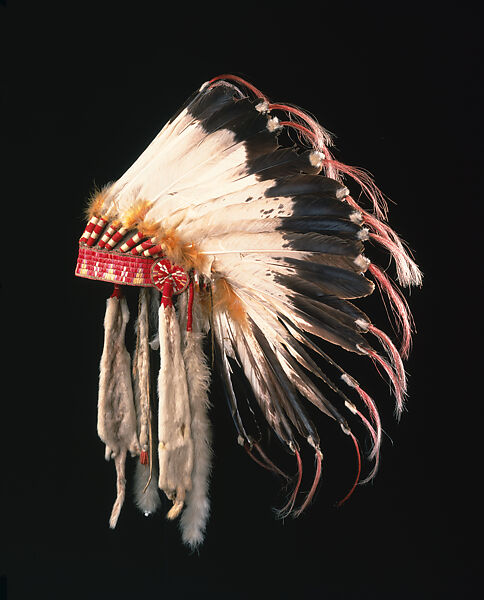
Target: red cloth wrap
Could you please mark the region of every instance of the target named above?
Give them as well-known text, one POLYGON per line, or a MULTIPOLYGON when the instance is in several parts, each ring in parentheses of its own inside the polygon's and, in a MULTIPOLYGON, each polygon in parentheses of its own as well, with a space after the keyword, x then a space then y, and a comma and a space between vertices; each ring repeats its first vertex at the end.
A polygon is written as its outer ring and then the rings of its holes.
POLYGON ((162 296, 161 300, 160 305, 162 305, 166 308, 173 305, 172 299, 173 293, 173 285, 171 277, 167 277, 163 284, 162 296))
POLYGON ((192 331, 192 324, 193 316, 192 312, 193 304, 194 292, 194 288, 192 279, 190 279, 189 288, 188 304, 187 313, 187 325, 186 327, 187 331, 192 331))

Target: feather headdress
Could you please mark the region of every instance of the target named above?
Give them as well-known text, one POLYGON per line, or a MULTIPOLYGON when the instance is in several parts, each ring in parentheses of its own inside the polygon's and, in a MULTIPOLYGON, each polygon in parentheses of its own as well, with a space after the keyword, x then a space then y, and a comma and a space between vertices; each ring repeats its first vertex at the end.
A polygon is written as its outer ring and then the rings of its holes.
POLYGON ((359 444, 349 422, 358 418, 368 430, 373 443, 370 459, 375 462, 366 480, 373 478, 378 466, 382 430, 378 411, 372 398, 349 373, 330 356, 334 344, 375 364, 390 380, 400 415, 407 390, 403 362, 410 348, 412 321, 405 299, 386 273, 364 255, 365 243, 381 245, 393 257, 401 286, 421 285, 421 273, 398 236, 386 222, 387 210, 383 197, 366 172, 335 160, 330 153, 331 137, 314 119, 295 106, 271 102, 261 91, 235 75, 223 75, 204 83, 160 132, 144 152, 119 180, 97 193, 90 204, 86 229, 80 240, 76 275, 114 283, 114 292, 107 302, 104 346, 100 369, 98 433, 106 445, 106 458, 114 458, 117 474, 117 496, 109 524, 114 528, 125 496, 125 461, 127 452, 139 457, 134 485, 136 504, 147 515, 161 507, 160 488, 172 503, 167 518, 180 518, 183 541, 193 548, 202 542, 209 513, 208 484, 211 467, 211 440, 208 414, 210 373, 203 347, 205 336, 213 340, 214 363, 219 371, 239 443, 262 465, 280 473, 246 423, 247 390, 279 442, 295 457, 298 469, 293 490, 280 515, 299 515, 312 500, 321 475, 322 454, 318 433, 307 409, 307 401, 337 423, 352 440, 361 466, 359 444), (403 337, 400 349, 351 301, 372 294, 376 284, 387 295, 403 337), (140 286, 135 352, 131 359, 123 341, 130 312, 122 292, 123 285, 140 286), (301 443, 307 443, 315 452, 316 471, 312 487, 302 503, 297 502, 302 476, 301 443), (369 210, 359 205, 343 182, 346 176, 357 182, 371 204, 369 210), (157 381, 157 407, 150 378, 150 354, 160 352, 160 368, 157 381), (297 133, 297 144, 283 146, 284 131, 297 133), (325 363, 338 377, 332 379, 320 366, 325 363))

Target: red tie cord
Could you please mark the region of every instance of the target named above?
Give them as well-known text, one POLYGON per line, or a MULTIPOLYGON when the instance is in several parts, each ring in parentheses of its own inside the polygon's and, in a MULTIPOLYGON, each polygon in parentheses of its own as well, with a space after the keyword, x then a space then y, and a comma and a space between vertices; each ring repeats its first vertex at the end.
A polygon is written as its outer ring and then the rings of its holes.
POLYGON ((353 493, 359 481, 361 473, 361 457, 357 440, 353 433, 350 432, 349 436, 350 435, 353 441, 356 450, 358 466, 356 479, 353 485, 349 491, 343 499, 338 502, 336 506, 339 507, 348 500, 353 493))
POLYGON ((318 486, 321 477, 322 467, 322 455, 321 451, 317 448, 315 458, 316 456, 316 470, 313 482, 310 490, 306 498, 301 506, 298 510, 294 511, 294 517, 297 517, 301 515, 312 500, 318 486))
POLYGON ((309 139, 316 144, 317 141, 315 133, 306 127, 294 121, 280 121, 280 125, 283 126, 290 127, 296 129, 302 133, 305 137, 309 139))
POLYGON ((146 451, 142 451, 140 455, 140 463, 143 465, 148 465, 149 463, 148 454, 146 451))
POLYGON ((193 316, 192 312, 194 295, 194 290, 193 281, 194 280, 190 279, 189 286, 188 308, 187 311, 187 325, 186 327, 187 331, 192 331, 192 322, 193 316))
POLYGON ((294 449, 295 456, 296 456, 298 472, 297 482, 289 500, 285 506, 277 511, 279 516, 283 518, 289 515, 293 509, 302 479, 303 472, 301 456, 297 449, 294 449))
POLYGON ((167 277, 163 285, 162 296, 161 300, 160 305, 162 305, 166 308, 173 305, 172 301, 173 291, 173 285, 171 277, 167 277))
POLYGON ((121 299, 122 295, 122 290, 120 285, 118 284, 114 284, 114 288, 113 292, 110 297, 113 298, 121 299))
POLYGON ((397 318, 402 329, 402 339, 400 353, 403 358, 408 357, 411 342, 412 324, 412 317, 405 299, 401 295, 392 283, 388 276, 374 264, 370 263, 368 270, 372 275, 376 281, 381 291, 385 292, 389 298, 391 303, 391 309, 396 318, 397 318))
POLYGON ((267 466, 269 468, 283 477, 287 480, 291 478, 285 473, 267 457, 258 443, 254 442, 253 441, 253 445, 256 449, 262 458, 264 462, 267 466))
POLYGON ((228 74, 223 74, 225 75, 220 75, 211 79, 208 83, 212 86, 216 81, 221 80, 227 80, 234 81, 243 85, 253 92, 257 97, 267 100, 266 96, 259 90, 254 86, 242 78, 234 75, 228 74))
POLYGON ((288 480, 291 478, 287 475, 280 469, 269 459, 256 442, 252 442, 252 446, 257 449, 257 450, 260 455, 262 460, 254 456, 248 443, 244 443, 244 448, 250 457, 258 464, 264 468, 271 471, 276 473, 288 480))

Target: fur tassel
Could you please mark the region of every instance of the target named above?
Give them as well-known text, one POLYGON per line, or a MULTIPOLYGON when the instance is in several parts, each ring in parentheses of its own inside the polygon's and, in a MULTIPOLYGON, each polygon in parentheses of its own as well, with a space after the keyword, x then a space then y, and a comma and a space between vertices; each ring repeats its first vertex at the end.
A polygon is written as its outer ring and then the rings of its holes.
POLYGON ((170 519, 176 518, 183 508, 187 491, 191 488, 191 476, 193 464, 193 442, 191 436, 191 420, 186 373, 181 348, 180 331, 174 308, 170 302, 165 306, 163 300, 159 312, 160 371, 158 381, 159 410, 158 419, 159 451, 159 487, 175 504, 166 516, 170 519))
POLYGON ((153 446, 151 422, 152 417, 150 402, 150 357, 149 332, 150 290, 146 288, 141 288, 139 298, 139 308, 137 324, 137 336, 136 349, 133 361, 133 376, 134 392, 137 416, 137 426, 141 450, 148 458, 148 464, 142 464, 142 457, 136 464, 134 487, 134 496, 137 507, 147 516, 157 511, 161 504, 157 484, 157 471, 156 462, 153 458, 153 446))
POLYGON ((137 336, 136 349, 133 360, 133 373, 134 393, 137 416, 138 433, 141 450, 147 452, 149 448, 150 399, 149 378, 150 374, 149 349, 149 290, 146 288, 141 288, 139 296, 139 310, 137 324, 137 336))
POLYGON ((126 325, 129 319, 129 310, 125 299, 113 296, 108 299, 104 323, 105 333, 103 353, 101 357, 98 408, 98 435, 106 445, 106 459, 114 458, 117 476, 117 496, 110 519, 110 527, 115 528, 125 496, 125 462, 127 450, 133 455, 139 454, 140 450, 136 428, 136 417, 132 389, 130 366, 130 357, 124 345, 126 325))
POLYGON ((109 523, 111 529, 115 529, 121 509, 124 503, 125 495, 125 487, 126 483, 125 474, 126 449, 124 448, 114 456, 116 471, 116 480, 117 496, 111 512, 109 523))
POLYGON ((203 341, 205 330, 199 301, 194 301, 193 308, 192 331, 186 331, 187 302, 186 294, 180 300, 179 312, 182 329, 185 333, 184 348, 184 360, 186 367, 190 405, 192 420, 192 434, 194 446, 194 462, 192 476, 192 489, 188 492, 186 500, 186 507, 181 516, 180 525, 183 541, 193 550, 199 546, 203 541, 210 510, 210 503, 208 493, 212 459, 210 420, 208 416, 209 404, 208 392, 210 384, 210 372, 206 357, 203 351, 203 341))
POLYGON ((158 469, 155 461, 153 461, 151 472, 149 465, 144 465, 137 460, 134 478, 134 494, 136 506, 146 517, 156 512, 161 507, 161 500, 159 495, 157 482, 158 476, 158 469))

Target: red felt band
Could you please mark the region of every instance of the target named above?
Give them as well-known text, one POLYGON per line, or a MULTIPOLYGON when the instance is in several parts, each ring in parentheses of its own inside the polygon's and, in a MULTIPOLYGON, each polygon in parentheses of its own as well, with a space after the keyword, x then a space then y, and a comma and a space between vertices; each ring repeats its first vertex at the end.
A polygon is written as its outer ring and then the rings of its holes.
POLYGON ((162 244, 158 244, 147 250, 150 255, 155 255, 153 254, 161 253, 163 249, 161 245, 162 244))
POLYGON ((83 235, 81 239, 86 239, 85 234, 88 233, 90 234, 94 229, 97 220, 95 217, 96 221, 92 222, 94 221, 91 219, 86 226, 83 235))
POLYGON ((138 246, 140 246, 142 250, 145 250, 153 246, 153 242, 150 240, 148 240, 143 242, 136 247, 131 250, 131 253, 134 254, 138 254, 141 252, 137 250, 138 246))
POLYGON ((94 229, 94 233, 99 234, 104 228, 107 222, 107 221, 101 218, 100 218, 98 222, 95 226, 94 229))
POLYGON ((118 231, 116 231, 113 235, 111 239, 116 240, 114 241, 118 241, 123 238, 123 234, 118 231))
POLYGON ((140 463, 143 465, 149 465, 148 454, 146 451, 142 451, 140 455, 140 463))
POLYGON ((161 300, 160 305, 162 305, 166 308, 173 305, 172 301, 173 291, 173 284, 171 278, 167 277, 164 282, 163 287, 161 300))
POLYGON ((95 223, 91 221, 90 221, 87 225, 85 229, 85 234, 86 232, 90 233, 92 232, 95 226, 95 223))
POLYGON ((129 249, 131 249, 138 245, 140 241, 144 236, 141 232, 138 232, 126 241, 125 244, 128 248, 129 249))
POLYGON ((120 285, 115 283, 113 292, 110 297, 113 298, 121 299, 122 295, 122 290, 120 285))
POLYGON ((192 312, 193 304, 194 292, 194 288, 192 279, 190 279, 189 288, 188 304, 187 317, 187 328, 186 326, 187 331, 192 331, 192 320, 193 316, 192 312))

